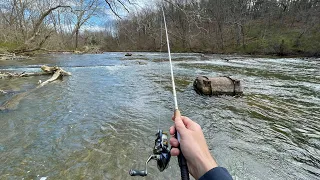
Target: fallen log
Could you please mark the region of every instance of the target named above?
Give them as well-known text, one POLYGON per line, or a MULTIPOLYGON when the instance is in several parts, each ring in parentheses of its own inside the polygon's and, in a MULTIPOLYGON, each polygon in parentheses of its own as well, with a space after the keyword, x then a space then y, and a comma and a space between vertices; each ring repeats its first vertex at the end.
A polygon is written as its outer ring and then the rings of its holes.
POLYGON ((67 72, 62 69, 58 67, 54 67, 42 66, 41 68, 46 74, 44 75, 53 74, 52 77, 45 81, 40 83, 40 84, 33 89, 30 90, 22 93, 20 93, 14 96, 9 100, 4 103, 4 104, 0 106, 0 110, 15 110, 18 106, 21 100, 22 100, 28 96, 29 94, 42 87, 62 77, 67 75, 68 76, 72 74, 68 72, 67 72))
POLYGON ((28 56, 17 55, 14 53, 0 53, 0 60, 4 61, 11 60, 17 60, 28 59, 32 59, 28 56))
POLYGON ((215 77, 209 78, 205 76, 198 76, 195 80, 193 84, 193 86, 195 90, 198 94, 205 95, 229 95, 233 96, 238 95, 242 95, 243 93, 243 89, 240 80, 229 78, 231 77, 215 77))
POLYGON ((37 76, 48 75, 52 75, 55 71, 60 70, 62 71, 60 73, 65 76, 69 76, 72 74, 68 72, 67 72, 60 68, 56 66, 52 67, 51 67, 44 65, 40 67, 41 68, 43 72, 36 72, 28 73, 24 72, 20 73, 4 72, 0 72, 0 79, 9 78, 15 78, 24 77, 37 76))
POLYGON ((45 85, 56 80, 61 76, 63 76, 63 70, 59 69, 56 71, 55 72, 51 78, 39 84, 36 88, 37 89, 44 86, 45 85))
POLYGON ((60 73, 65 76, 69 76, 72 74, 68 72, 67 72, 60 68, 56 66, 52 67, 51 67, 45 65, 41 66, 42 71, 44 71, 46 73, 52 74, 58 70, 62 71, 60 73))
POLYGON ((53 73, 42 72, 26 73, 27 72, 18 73, 4 72, 0 72, 0 79, 11 78, 27 77, 34 76, 50 75, 53 73))
POLYGON ((8 92, 5 91, 0 89, 0 94, 6 94, 8 92))

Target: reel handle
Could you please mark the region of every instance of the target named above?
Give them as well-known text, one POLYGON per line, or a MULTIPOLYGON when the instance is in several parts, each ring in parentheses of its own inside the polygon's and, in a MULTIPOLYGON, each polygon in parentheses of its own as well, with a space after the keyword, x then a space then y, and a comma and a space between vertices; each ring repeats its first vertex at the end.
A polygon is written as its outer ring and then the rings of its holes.
POLYGON ((147 175, 146 171, 143 170, 139 171, 141 170, 136 170, 130 169, 129 174, 132 176, 147 176, 147 175))

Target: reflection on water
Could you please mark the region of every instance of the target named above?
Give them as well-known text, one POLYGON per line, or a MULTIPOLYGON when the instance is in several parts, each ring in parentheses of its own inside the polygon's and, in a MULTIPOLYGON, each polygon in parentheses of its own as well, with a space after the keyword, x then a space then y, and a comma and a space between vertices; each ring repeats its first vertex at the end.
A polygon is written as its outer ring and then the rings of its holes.
MULTIPOLYGON (((26 61, 10 61, 0 62, 0 70, 37 71, 42 64, 57 65, 72 73, 72 77, 65 77, 63 81, 55 82, 32 93, 23 100, 16 111, 0 112, 0 179, 39 179, 44 176, 50 179, 139 179, 128 176, 129 168, 143 168, 146 159, 152 151, 155 133, 158 127, 166 130, 172 125, 171 118, 173 106, 168 62, 161 60, 167 54, 149 53, 139 53, 141 56, 124 57, 122 53, 107 53, 100 55, 50 55, 26 61), (139 66, 139 62, 148 62, 139 66)), ((243 57, 228 57, 229 61, 222 60, 220 56, 210 56, 203 58, 196 54, 174 54, 174 71, 176 78, 179 105, 183 113, 196 121, 203 127, 209 146, 220 165, 228 168, 235 179, 317 179, 320 175, 320 92, 319 59, 274 59, 243 57), (230 75, 243 81, 245 94, 242 98, 226 97, 205 97, 197 95, 192 89, 192 82, 197 75, 217 76, 230 75)), ((45 80, 46 76, 20 79, 0 80, 0 89, 10 91, 5 95, 0 95, 0 103, 6 102, 13 94, 34 88, 39 79, 45 80)), ((169 168, 163 173, 158 172, 155 162, 151 163, 148 179, 179 179, 179 171, 176 158, 173 158, 169 168)))

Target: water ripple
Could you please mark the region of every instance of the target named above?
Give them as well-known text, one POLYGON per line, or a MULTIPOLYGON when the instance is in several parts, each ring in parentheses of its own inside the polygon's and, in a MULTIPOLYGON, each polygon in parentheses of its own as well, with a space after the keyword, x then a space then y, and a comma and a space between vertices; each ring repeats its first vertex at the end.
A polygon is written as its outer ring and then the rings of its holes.
MULTIPOLYGON (((100 55, 51 55, 24 62, 7 62, 1 66, 1 69, 34 71, 43 64, 60 66, 74 75, 55 82, 32 93, 20 103, 18 111, 0 112, 0 179, 13 179, 47 177, 51 179, 130 179, 127 173, 130 168, 143 168, 145 160, 152 151, 155 132, 159 127, 167 131, 172 124, 171 118, 173 106, 168 62, 159 60, 167 57, 166 53, 142 53, 129 59, 123 58, 123 53, 107 53, 100 55), (148 64, 142 66, 135 62, 142 59, 148 64)), ((235 179, 319 179, 320 160, 320 96, 319 59, 302 60, 298 58, 276 59, 226 56, 231 59, 227 62, 221 59, 221 55, 213 55, 203 59, 197 54, 173 54, 178 100, 182 114, 190 117, 202 126, 210 149, 221 166, 227 167, 235 179), (200 96, 193 91, 192 82, 197 75, 217 76, 230 75, 243 81, 245 93, 243 97, 210 97, 200 96)), ((179 179, 177 160, 173 158, 165 174, 158 172, 154 163, 150 166, 148 179, 179 179)), ((34 88, 39 76, 27 80, 12 80, 0 83, 2 88, 19 92, 34 88)), ((1 103, 9 99, 10 94, 0 98, 1 103)))

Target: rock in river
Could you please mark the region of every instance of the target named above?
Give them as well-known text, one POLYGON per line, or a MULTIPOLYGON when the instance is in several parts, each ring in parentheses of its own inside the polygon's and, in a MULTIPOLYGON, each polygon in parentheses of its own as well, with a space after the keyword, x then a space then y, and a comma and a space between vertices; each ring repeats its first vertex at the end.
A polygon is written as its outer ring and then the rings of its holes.
POLYGON ((195 80, 193 84, 193 86, 195 90, 198 94, 205 95, 232 95, 230 96, 238 95, 242 95, 243 93, 243 89, 240 80, 239 80, 224 76, 225 77, 213 77, 209 78, 205 76, 198 76, 195 80))

